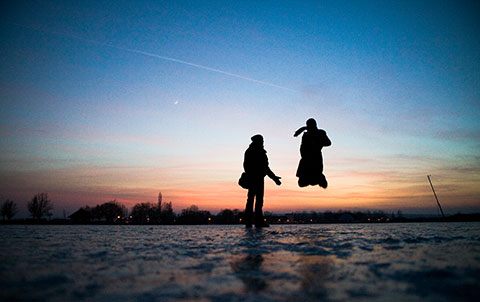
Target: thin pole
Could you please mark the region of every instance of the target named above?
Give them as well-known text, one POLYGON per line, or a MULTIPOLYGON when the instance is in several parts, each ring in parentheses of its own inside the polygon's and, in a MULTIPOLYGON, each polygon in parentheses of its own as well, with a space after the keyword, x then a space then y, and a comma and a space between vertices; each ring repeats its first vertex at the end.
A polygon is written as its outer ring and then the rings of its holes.
POLYGON ((441 212, 443 218, 445 218, 445 217, 444 213, 440 204, 437 196, 432 183, 430 177, 432 175, 427 175, 427 177, 431 186, 432 190, 434 195, 439 208, 441 212))

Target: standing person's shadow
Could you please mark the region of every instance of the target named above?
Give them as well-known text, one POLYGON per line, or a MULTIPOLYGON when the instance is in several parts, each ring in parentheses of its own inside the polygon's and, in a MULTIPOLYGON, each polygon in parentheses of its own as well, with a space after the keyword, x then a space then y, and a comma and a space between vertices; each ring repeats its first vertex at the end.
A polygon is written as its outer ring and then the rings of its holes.
POLYGON ((260 292, 268 287, 266 272, 262 270, 262 265, 264 261, 264 257, 262 252, 261 241, 263 237, 262 229, 246 229, 245 236, 243 240, 248 247, 246 251, 246 255, 231 263, 231 268, 235 274, 243 283, 247 292, 260 292))
POLYGON ((267 287, 267 283, 264 277, 261 276, 261 266, 264 260, 262 254, 249 254, 240 260, 231 264, 231 266, 235 274, 244 284, 246 290, 252 292, 259 292, 267 287))

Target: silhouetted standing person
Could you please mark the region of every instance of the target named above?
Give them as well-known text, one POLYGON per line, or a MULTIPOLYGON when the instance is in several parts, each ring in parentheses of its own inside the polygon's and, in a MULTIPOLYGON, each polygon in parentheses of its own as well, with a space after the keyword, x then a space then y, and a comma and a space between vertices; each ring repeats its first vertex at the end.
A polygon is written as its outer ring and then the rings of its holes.
POLYGON ((264 187, 264 177, 268 175, 277 185, 281 185, 280 178, 273 173, 269 167, 268 158, 263 145, 263 139, 262 135, 258 134, 251 137, 252 142, 245 153, 243 166, 248 177, 249 183, 245 215, 245 221, 246 227, 252 227, 253 209, 254 200, 255 198, 255 227, 268 227, 269 225, 264 221, 262 207, 263 207, 264 187))
POLYGON ((317 123, 312 117, 306 121, 306 126, 302 127, 295 132, 294 136, 296 137, 306 130, 302 137, 302 141, 300 149, 301 157, 296 175, 298 178, 298 186, 303 187, 310 185, 319 185, 320 187, 327 188, 328 184, 323 172, 323 165, 322 148, 326 146, 330 146, 331 142, 326 133, 326 131, 317 128, 317 123))

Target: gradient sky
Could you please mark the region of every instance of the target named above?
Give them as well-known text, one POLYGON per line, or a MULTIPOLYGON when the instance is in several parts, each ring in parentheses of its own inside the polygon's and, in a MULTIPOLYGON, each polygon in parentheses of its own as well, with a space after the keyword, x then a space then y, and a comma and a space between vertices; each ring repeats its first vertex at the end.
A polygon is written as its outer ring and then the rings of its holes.
POLYGON ((130 208, 137 202, 155 202, 159 190, 177 211, 192 204, 214 212, 224 208, 244 208, 246 192, 236 184, 242 170, 243 155, 253 134, 263 133, 272 171, 282 176, 283 184, 280 188, 267 178, 265 210, 280 212, 311 210, 365 209, 437 214, 438 210, 426 177, 430 173, 445 213, 480 211, 480 5, 478 1, 101 1, 16 1, 1 1, 0 85, 0 196, 16 201, 25 215, 24 205, 36 192, 48 192, 54 204, 56 217, 65 209, 69 213, 84 205, 95 205, 115 198, 130 208), (294 139, 293 134, 312 116, 332 139, 332 146, 323 150, 328 189, 298 187, 295 174, 299 158, 300 137, 294 139))

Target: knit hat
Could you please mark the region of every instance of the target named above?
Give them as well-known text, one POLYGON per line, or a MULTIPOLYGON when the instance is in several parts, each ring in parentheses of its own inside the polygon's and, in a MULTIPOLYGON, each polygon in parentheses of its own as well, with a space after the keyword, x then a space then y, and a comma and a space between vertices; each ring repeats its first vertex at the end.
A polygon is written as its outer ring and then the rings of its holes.
POLYGON ((257 143, 263 143, 263 136, 261 134, 257 134, 251 137, 252 142, 257 143))

